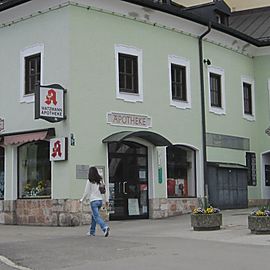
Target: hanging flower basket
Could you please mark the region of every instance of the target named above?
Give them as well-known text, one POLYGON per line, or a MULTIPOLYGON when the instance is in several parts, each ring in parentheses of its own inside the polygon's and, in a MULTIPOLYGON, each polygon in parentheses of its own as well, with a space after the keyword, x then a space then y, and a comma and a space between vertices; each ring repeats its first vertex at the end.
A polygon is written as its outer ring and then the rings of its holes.
POLYGON ((218 208, 214 208, 210 206, 211 207, 204 208, 206 209, 198 208, 194 209, 191 215, 191 226, 193 227, 194 231, 204 231, 215 230, 219 230, 221 225, 222 225, 222 215, 219 209, 218 208))
POLYGON ((256 234, 270 234, 270 212, 269 207, 263 207, 263 208, 253 211, 248 217, 248 227, 251 231, 251 233, 256 234))

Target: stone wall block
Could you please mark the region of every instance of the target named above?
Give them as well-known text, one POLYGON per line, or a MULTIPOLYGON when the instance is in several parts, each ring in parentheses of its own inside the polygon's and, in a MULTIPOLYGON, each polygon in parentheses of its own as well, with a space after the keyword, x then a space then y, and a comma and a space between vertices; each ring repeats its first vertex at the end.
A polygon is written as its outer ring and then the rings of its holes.
POLYGON ((59 200, 58 203, 54 203, 52 209, 53 207, 53 212, 64 212, 64 208, 65 208, 63 200, 59 200))
POLYGON ((76 213, 79 211, 80 211, 80 202, 77 200, 67 200, 64 206, 64 210, 65 212, 76 213))
POLYGON ((71 226, 71 215, 67 213, 60 213, 59 216, 59 224, 57 225, 62 226, 71 226))
POLYGON ((5 213, 1 211, 0 214, 0 224, 5 224, 5 216, 4 218, 5 214, 5 213))
POLYGON ((4 211, 4 201, 2 200, 0 200, 0 213, 4 211))

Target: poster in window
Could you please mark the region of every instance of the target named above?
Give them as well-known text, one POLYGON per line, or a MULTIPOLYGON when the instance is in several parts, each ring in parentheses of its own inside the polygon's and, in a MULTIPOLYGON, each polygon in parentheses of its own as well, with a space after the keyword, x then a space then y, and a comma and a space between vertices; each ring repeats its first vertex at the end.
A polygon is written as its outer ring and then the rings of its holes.
POLYGON ((139 204, 138 199, 134 198, 129 198, 128 201, 128 212, 129 216, 139 215, 140 214, 139 211, 139 204))

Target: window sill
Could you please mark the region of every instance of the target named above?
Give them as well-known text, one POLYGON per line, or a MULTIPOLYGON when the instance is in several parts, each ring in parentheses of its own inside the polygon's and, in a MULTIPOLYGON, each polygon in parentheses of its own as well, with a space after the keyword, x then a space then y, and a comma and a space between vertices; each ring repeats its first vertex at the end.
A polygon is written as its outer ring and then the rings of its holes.
POLYGON ((47 196, 37 196, 29 197, 25 197, 17 198, 21 200, 30 199, 51 199, 51 196, 49 195, 47 196))
POLYGON ((246 120, 251 122, 256 121, 256 119, 254 115, 252 115, 244 114, 243 118, 246 120))
POLYGON ((34 101, 35 95, 33 94, 28 94, 30 95, 25 95, 21 97, 20 102, 21 103, 33 103, 34 101))
POLYGON ((170 105, 173 107, 175 107, 179 109, 191 109, 191 105, 190 102, 181 101, 175 100, 171 100, 170 105))
POLYGON ((211 107, 209 110, 209 112, 219 115, 226 115, 226 113, 224 109, 223 108, 219 108, 211 107))
POLYGON ((139 102, 143 102, 143 98, 140 94, 124 93, 125 94, 121 93, 118 93, 116 98, 127 102, 134 102, 132 103, 139 102))

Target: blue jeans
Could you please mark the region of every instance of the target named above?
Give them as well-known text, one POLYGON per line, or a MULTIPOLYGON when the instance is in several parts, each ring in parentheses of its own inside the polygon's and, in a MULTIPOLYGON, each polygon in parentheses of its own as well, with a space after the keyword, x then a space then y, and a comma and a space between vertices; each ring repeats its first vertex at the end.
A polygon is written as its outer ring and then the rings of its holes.
POLYGON ((91 235, 95 235, 96 228, 96 224, 99 224, 100 227, 103 232, 105 231, 105 230, 108 226, 103 220, 99 213, 99 211, 102 205, 102 200, 97 200, 90 202, 90 206, 92 211, 92 218, 90 228, 90 233, 91 235))

